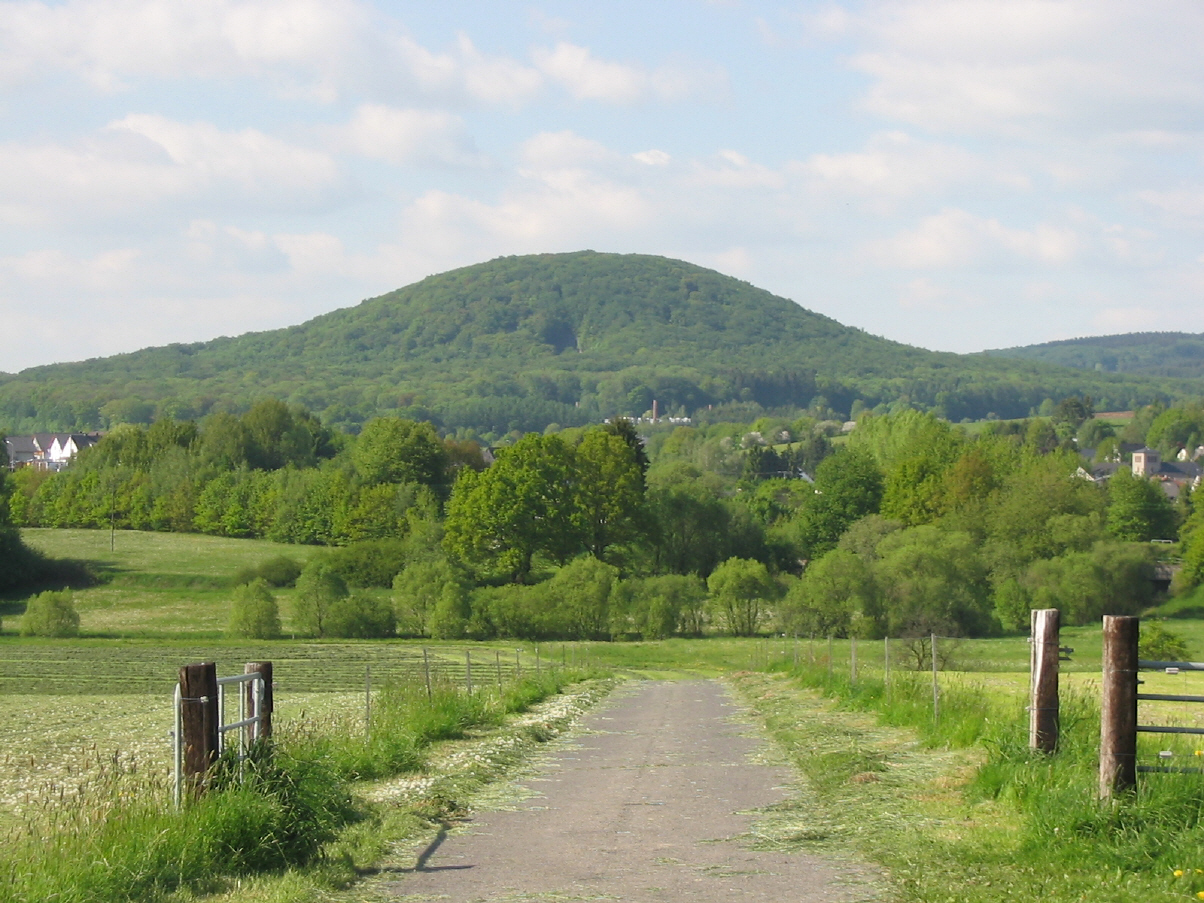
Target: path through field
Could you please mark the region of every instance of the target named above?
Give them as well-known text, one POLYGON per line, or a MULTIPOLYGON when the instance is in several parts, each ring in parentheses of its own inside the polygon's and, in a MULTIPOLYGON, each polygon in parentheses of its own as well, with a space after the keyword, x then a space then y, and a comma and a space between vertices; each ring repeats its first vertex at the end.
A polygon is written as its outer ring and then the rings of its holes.
POLYGON ((420 854, 417 864, 386 886, 392 900, 506 901, 622 900, 628 903, 763 901, 854 901, 874 898, 874 871, 801 853, 754 852, 740 836, 749 830, 753 817, 746 811, 784 800, 793 776, 787 768, 758 763, 753 755, 764 748, 740 717, 741 708, 718 681, 634 681, 611 702, 585 719, 586 731, 575 744, 564 748, 528 786, 538 793, 514 810, 476 814, 467 829, 441 835, 420 854))

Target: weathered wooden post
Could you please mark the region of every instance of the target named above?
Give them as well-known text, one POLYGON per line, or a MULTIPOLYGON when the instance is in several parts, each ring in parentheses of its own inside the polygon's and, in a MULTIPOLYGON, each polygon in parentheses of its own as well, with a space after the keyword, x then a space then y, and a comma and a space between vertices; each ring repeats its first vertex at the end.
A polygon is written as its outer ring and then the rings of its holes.
POLYGON ((521 648, 516 648, 516 665, 515 672, 516 680, 520 680, 522 675, 521 660, 521 648))
POLYGON ((850 637, 850 668, 851 686, 855 687, 857 680, 857 651, 856 636, 850 637))
POLYGON ((203 788, 205 773, 218 756, 219 742, 218 705, 218 686, 215 663, 188 664, 180 669, 179 678, 181 701, 181 741, 183 757, 182 772, 186 786, 193 795, 199 794, 203 788))
POLYGON ((471 651, 470 649, 466 649, 466 687, 468 695, 472 695, 473 691, 472 674, 471 651))
POLYGON ((1055 751, 1059 737, 1059 662, 1060 612, 1056 609, 1031 610, 1030 689, 1030 718, 1029 745, 1031 749, 1047 752, 1055 751))
POLYGON ((828 637, 828 676, 830 682, 833 676, 833 638, 830 634, 828 637))
POLYGON ((502 667, 500 657, 500 650, 495 650, 495 657, 497 681, 499 690, 503 685, 502 667))
POLYGON ((432 700, 433 696, 432 690, 429 657, 427 648, 423 646, 423 654, 424 672, 426 692, 428 697, 428 701, 432 700))
POLYGON ((371 675, 370 664, 366 664, 365 674, 365 738, 369 738, 371 729, 371 675))
POLYGON ((932 671, 933 711, 933 716, 934 724, 939 722, 939 688, 938 671, 937 638, 936 634, 932 633, 930 637, 930 647, 932 671))
POLYGON ((1103 616, 1103 658, 1099 790, 1101 799, 1109 799, 1115 794, 1133 788, 1136 783, 1137 711, 1139 618, 1128 616, 1103 616))
POLYGON ((245 710, 249 717, 256 711, 255 698, 257 691, 260 697, 258 710, 261 717, 259 724, 248 726, 245 734, 248 745, 255 740, 266 740, 272 736, 272 717, 274 708, 272 662, 247 662, 244 667, 244 674, 260 673, 262 680, 258 692, 255 681, 244 683, 245 710))
POLYGON ((884 637, 884 692, 888 702, 890 698, 890 641, 889 637, 884 637))

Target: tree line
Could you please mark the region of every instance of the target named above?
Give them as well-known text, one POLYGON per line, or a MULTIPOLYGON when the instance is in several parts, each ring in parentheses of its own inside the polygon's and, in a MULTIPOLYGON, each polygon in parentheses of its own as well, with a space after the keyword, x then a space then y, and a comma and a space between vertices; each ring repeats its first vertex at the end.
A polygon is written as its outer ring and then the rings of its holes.
MULTIPOLYGON (((1204 438, 1204 410, 1198 405, 1144 408, 1120 431, 1093 417, 1092 400, 1074 396, 1049 407, 1048 416, 987 424, 973 433, 925 411, 864 412, 848 437, 839 422, 807 416, 636 431, 629 421, 525 436, 496 453, 489 467, 479 446, 439 436, 430 424, 390 417, 371 419, 357 437, 329 431, 303 409, 264 401, 240 417, 221 415, 198 424, 168 420, 114 430, 63 473, 16 472, 10 481, 9 521, 28 526, 93 526, 192 531, 331 546, 296 580, 294 621, 310 634, 565 637, 656 637, 716 630, 747 636, 770 629, 804 635, 981 635, 1024 626, 1030 607, 1060 607, 1070 623, 1086 623, 1105 613, 1137 613, 1152 602, 1156 557, 1175 551, 1183 560, 1175 591, 1188 594, 1204 580, 1204 522, 1188 491, 1173 504, 1158 484, 1121 469, 1103 486, 1083 477, 1084 448, 1107 461, 1134 440, 1160 445, 1166 457, 1204 438), (366 586, 392 589, 387 606, 381 593, 356 592, 366 586)), ((241 590, 247 606, 273 592, 269 586, 241 590)))

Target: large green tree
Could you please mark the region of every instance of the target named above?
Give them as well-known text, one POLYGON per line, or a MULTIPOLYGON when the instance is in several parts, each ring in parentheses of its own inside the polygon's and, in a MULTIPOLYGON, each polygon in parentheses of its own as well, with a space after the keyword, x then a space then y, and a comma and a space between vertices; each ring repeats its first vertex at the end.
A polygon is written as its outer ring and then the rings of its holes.
POLYGON ((583 536, 576 514, 576 478, 573 451, 559 436, 529 435, 499 453, 494 464, 483 472, 461 469, 448 505, 444 544, 449 554, 482 572, 501 575, 515 582, 526 582, 530 578, 535 557, 538 553, 562 564, 583 546, 583 536))
POLYGON ((768 607, 777 595, 777 586, 764 564, 754 560, 731 558, 720 564, 710 575, 707 582, 716 614, 727 631, 736 636, 754 636, 768 612, 768 607))
POLYGON ((863 450, 843 450, 823 460, 817 469, 814 486, 814 495, 802 509, 797 517, 799 538, 807 554, 812 557, 817 557, 834 548, 845 530, 854 522, 867 515, 877 513, 881 504, 884 487, 882 472, 870 453, 863 450))
POLYGON ((1121 540, 1144 542, 1156 539, 1175 539, 1175 511, 1159 483, 1133 475, 1130 470, 1121 467, 1107 483, 1108 500, 1107 521, 1109 532, 1121 540))
POLYGON ((447 451, 430 423, 422 423, 395 417, 380 417, 368 421, 357 439, 352 454, 353 461, 362 479, 369 483, 418 483, 431 486, 441 485, 445 482, 449 461, 447 451))
POLYGON ((586 548, 594 557, 605 561, 608 552, 613 546, 632 543, 644 536, 648 528, 644 494, 644 473, 635 450, 622 436, 598 429, 587 432, 573 454, 576 474, 576 507, 575 518, 583 535, 586 548))

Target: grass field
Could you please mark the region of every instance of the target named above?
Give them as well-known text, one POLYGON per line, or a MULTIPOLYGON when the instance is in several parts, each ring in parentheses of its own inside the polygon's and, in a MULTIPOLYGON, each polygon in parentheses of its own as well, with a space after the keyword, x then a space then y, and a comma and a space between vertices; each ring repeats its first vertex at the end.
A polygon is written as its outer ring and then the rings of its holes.
MULTIPOLYGON (((812 848, 845 854, 853 846, 892 869, 898 899, 922 901, 1012 899, 1193 900, 1204 887, 1173 877, 1169 863, 1177 856, 1194 869, 1171 827, 1159 849, 1158 805, 1199 835, 1204 816, 1192 809, 1200 776, 1146 776, 1131 819, 1119 808, 1111 823, 1091 798, 1098 715, 1082 716, 1096 705, 1102 663, 1099 627, 1064 628, 1060 642, 1075 649, 1061 681, 1074 714, 1073 749, 1048 761, 1029 757, 1025 749, 1029 648, 1023 635, 979 640, 937 640, 945 664, 937 677, 945 731, 932 727, 930 671, 919 670, 905 640, 890 641, 891 684, 911 702, 883 698, 886 650, 883 642, 776 637, 752 639, 711 638, 624 643, 426 643, 415 641, 234 641, 221 638, 228 617, 231 579, 239 570, 283 553, 303 561, 315 549, 201 536, 118 532, 111 552, 105 531, 29 530, 25 539, 47 554, 90 561, 104 581, 74 593, 85 637, 68 641, 19 638, 14 631, 25 600, 8 600, 0 649, 0 837, 26 816, 69 801, 115 770, 165 782, 170 760, 171 694, 181 664, 215 660, 222 675, 241 671, 244 661, 273 660, 281 725, 338 724, 343 733, 360 730, 367 677, 378 695, 384 686, 421 686, 429 662, 436 683, 466 686, 469 655, 476 688, 556 665, 594 666, 632 677, 669 678, 727 676, 746 688, 747 697, 814 788, 813 811, 769 813, 764 842, 787 850, 812 848), (1064 828, 1092 839, 1080 863, 1068 859, 1083 837, 1059 839, 1064 828), (808 685, 832 694, 825 702, 808 685)), ((1142 702, 1140 723, 1204 727, 1204 705, 1142 702)), ((1200 765, 1194 740, 1142 735, 1140 764, 1159 765, 1161 752, 1175 749, 1174 764, 1200 765)), ((1204 674, 1143 674, 1143 691, 1204 696, 1204 674)), ((1177 617, 1166 625, 1186 640, 1191 660, 1204 660, 1204 620, 1177 617)), ((270 881, 246 900, 292 900, 270 881)), ((279 594, 287 626, 291 594, 279 594)), ((376 844, 392 829, 377 827, 376 844)))
MULTIPOLYGON (((318 548, 202 535, 128 531, 29 529, 21 531, 26 544, 51 557, 87 561, 102 580, 98 585, 73 591, 83 634, 111 636, 163 636, 184 635, 219 637, 230 619, 233 577, 243 568, 254 566, 277 555, 286 555, 304 564, 318 548)), ((286 634, 291 630, 292 590, 285 589, 277 592, 286 634)), ((23 611, 23 600, 13 598, 0 608, 0 613, 9 617, 23 611)))

